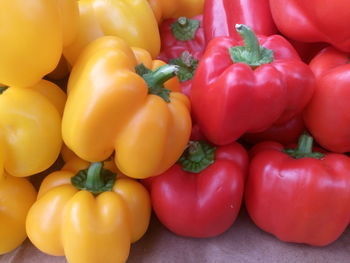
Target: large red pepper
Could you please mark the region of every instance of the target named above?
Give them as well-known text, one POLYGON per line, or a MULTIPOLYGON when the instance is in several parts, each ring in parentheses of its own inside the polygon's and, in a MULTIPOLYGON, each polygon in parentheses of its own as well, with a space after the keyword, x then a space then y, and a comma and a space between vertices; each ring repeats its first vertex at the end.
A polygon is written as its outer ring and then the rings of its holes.
POLYGON ((322 246, 332 243, 341 235, 349 223, 350 217, 350 158, 343 154, 312 152, 312 137, 305 134, 301 136, 297 149, 284 150, 282 146, 272 142, 269 150, 267 143, 255 153, 250 165, 250 170, 245 191, 245 202, 248 213, 257 226, 284 241, 309 244, 309 245, 322 246))
POLYGON ((344 53, 331 47, 328 47, 320 52, 310 63, 311 68, 315 74, 317 82, 317 86, 313 97, 304 112, 304 120, 306 126, 320 145, 329 150, 336 152, 342 153, 350 151, 350 88, 350 74, 349 53, 344 53))
POLYGON ((193 114, 203 133, 213 144, 223 145, 234 141, 247 132, 259 132, 267 129, 273 124, 283 124, 301 112, 313 94, 314 86, 314 75, 308 66, 302 62, 293 47, 282 37, 278 35, 267 37, 261 36, 257 38, 251 30, 246 25, 236 25, 237 30, 244 39, 244 44, 229 37, 219 37, 212 40, 207 47, 205 52, 201 59, 192 83, 191 100, 193 108, 193 114))
POLYGON ((203 20, 205 33, 205 37, 207 44, 212 39, 219 36, 230 36, 236 40, 240 40, 241 39, 240 35, 236 33, 235 26, 237 24, 245 24, 252 28, 258 35, 269 35, 276 34, 277 30, 275 26, 272 18, 268 0, 206 0, 204 7, 204 15, 203 20))
POLYGON ((270 5, 273 18, 278 29, 286 36, 292 39, 304 42, 326 42, 331 44, 341 50, 350 52, 350 33, 349 26, 350 22, 349 1, 345 0, 330 1, 322 0, 270 0, 270 5))
POLYGON ((181 17, 177 19, 168 19, 163 22, 160 27, 161 43, 161 51, 158 58, 170 64, 173 64, 179 66, 178 77, 181 83, 182 91, 187 95, 189 95, 193 76, 198 64, 198 61, 204 52, 205 46, 204 33, 202 23, 202 15, 198 15, 190 19, 185 17, 181 17))
POLYGON ((227 230, 234 222, 240 209, 242 200, 245 176, 248 166, 248 157, 247 153, 243 147, 237 143, 232 144, 215 148, 207 143, 196 141, 191 141, 188 148, 178 163, 161 175, 144 180, 150 191, 153 208, 159 220, 169 229, 173 232, 179 235, 193 237, 210 237, 218 235, 227 230))

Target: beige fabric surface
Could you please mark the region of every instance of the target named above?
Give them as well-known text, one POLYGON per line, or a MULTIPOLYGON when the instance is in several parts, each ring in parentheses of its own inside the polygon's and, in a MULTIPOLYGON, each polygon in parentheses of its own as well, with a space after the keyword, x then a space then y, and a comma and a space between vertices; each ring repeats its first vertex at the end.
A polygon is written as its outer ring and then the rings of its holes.
MULTIPOLYGON (((185 263, 189 262, 198 263, 253 263, 257 262, 280 263, 350 263, 350 228, 334 243, 326 247, 320 248, 303 245, 286 243, 279 241, 271 235, 265 233, 255 226, 249 218, 244 210, 243 210, 235 223, 227 232, 220 236, 214 238, 204 239, 185 238, 174 235, 164 228, 154 216, 152 219, 151 224, 149 229, 145 236, 138 242, 132 246, 131 252, 127 263, 185 263)), ((66 263, 65 257, 54 257, 43 254, 31 245, 28 239, 20 248, 9 254, 0 257, 0 263, 66 263)))

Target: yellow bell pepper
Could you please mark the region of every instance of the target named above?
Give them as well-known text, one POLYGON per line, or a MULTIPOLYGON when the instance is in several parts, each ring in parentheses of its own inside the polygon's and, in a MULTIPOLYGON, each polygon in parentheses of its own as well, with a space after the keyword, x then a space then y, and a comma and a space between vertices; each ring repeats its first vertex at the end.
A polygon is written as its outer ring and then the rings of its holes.
POLYGON ((64 49, 64 54, 70 65, 74 64, 80 54, 87 45, 94 40, 100 37, 109 35, 113 36, 117 36, 125 40, 129 45, 143 48, 150 52, 153 58, 158 56, 160 49, 160 39, 158 25, 151 8, 146 0, 126 0, 122 1, 116 0, 79 0, 80 24, 77 37, 73 44, 64 49))
MULTIPOLYGON (((115 178, 115 174, 102 167, 102 163, 92 163, 87 169, 77 172, 70 170, 64 170, 53 172, 44 179, 40 187, 37 200, 31 208, 26 219, 26 230, 29 238, 36 247, 45 253, 57 256, 65 255, 69 263, 116 263, 125 262, 129 254, 130 244, 140 239, 146 231, 150 222, 151 208, 150 198, 146 189, 138 182, 129 178, 115 178)), ((80 164, 75 167, 80 169, 80 164)), ((73 158, 73 162, 78 161, 73 158)))
POLYGON ((0 17, 0 62, 0 83, 9 86, 25 87, 33 85, 47 74, 54 70, 60 59, 62 52, 63 46, 69 45, 74 40, 77 28, 79 13, 77 1, 67 0, 1 0, 0 17))
POLYGON ((204 0, 148 0, 149 3, 159 24, 165 19, 173 18, 177 18, 183 16, 188 17, 192 17, 203 13, 204 4, 204 0))
POLYGON ((88 46, 73 68, 68 83, 68 97, 62 120, 62 134, 64 143, 82 159, 92 162, 102 161, 109 158, 115 150, 115 162, 119 170, 126 175, 135 178, 145 178, 162 173, 176 162, 186 147, 191 131, 190 102, 184 94, 172 90, 179 90, 179 83, 177 77, 169 82, 167 80, 173 77, 176 70, 176 66, 165 65, 150 73, 143 75, 140 71, 151 71, 146 69, 158 66, 161 62, 153 61, 139 49, 134 49, 136 57, 131 48, 121 39, 112 36, 100 38, 88 46), (167 82, 164 88, 162 83, 167 82), (141 65, 140 60, 145 59, 141 65))
POLYGON ((0 176, 5 169, 11 175, 20 177, 27 176, 38 173, 45 170, 53 164, 59 155, 60 149, 62 143, 61 134, 61 120, 60 111, 63 112, 63 105, 65 98, 64 93, 55 85, 43 79, 31 88, 3 87, 0 88, 0 148, 4 150, 4 155, 0 156, 0 176))
POLYGON ((0 255, 4 254, 11 251, 20 246, 27 236, 25 228, 25 222, 28 210, 35 201, 36 199, 36 191, 29 181, 27 179, 14 177, 5 173, 0 176, 0 241, 0 255))

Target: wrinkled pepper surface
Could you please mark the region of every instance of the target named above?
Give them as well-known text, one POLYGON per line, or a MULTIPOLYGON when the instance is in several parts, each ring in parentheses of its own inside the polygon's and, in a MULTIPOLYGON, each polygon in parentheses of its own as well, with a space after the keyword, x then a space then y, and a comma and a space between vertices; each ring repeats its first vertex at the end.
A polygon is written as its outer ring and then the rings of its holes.
POLYGON ((206 43, 209 43, 213 38, 221 36, 229 36, 238 41, 241 39, 240 35, 236 32, 235 27, 236 24, 244 24, 250 27, 256 34, 269 36, 278 32, 274 24, 271 13, 268 0, 206 0, 204 7, 204 15, 203 19, 206 43))
POLYGON ((28 210, 35 201, 36 199, 36 191, 32 185, 27 179, 23 178, 14 177, 8 174, 4 173, 0 176, 0 240, 1 238, 0 247, 0 255, 4 254, 11 251, 20 246, 27 236, 25 228, 25 222, 28 210))
POLYGON ((245 202, 248 213, 257 226, 281 240, 288 242, 304 243, 315 246, 325 246, 335 241, 343 232, 349 224, 350 216, 350 158, 342 154, 316 152, 312 150, 312 137, 304 133, 300 138, 298 147, 294 149, 285 149, 282 145, 273 142, 267 143, 262 147, 258 144, 252 148, 260 147, 260 151, 256 149, 250 165, 250 170, 245 191, 245 202))
POLYGON ((151 206, 148 192, 142 185, 133 179, 125 178, 117 178, 115 173, 103 168, 103 163, 92 163, 88 168, 79 171, 65 170, 53 172, 45 178, 40 187, 37 200, 30 209, 26 221, 26 230, 29 238, 36 247, 45 253, 57 256, 65 256, 70 263, 98 263, 102 262, 111 263, 121 263, 126 261, 128 257, 131 243, 141 238, 148 228, 151 212, 151 206))
POLYGON ((97 40, 88 46, 73 69, 68 84, 68 97, 63 117, 62 126, 63 139, 67 146, 81 158, 92 162, 106 160, 115 150, 115 162, 120 171, 128 176, 136 178, 144 178, 162 173, 175 163, 181 155, 187 144, 191 131, 190 104, 188 98, 180 92, 180 84, 175 76, 176 66, 163 65, 158 67, 165 62, 153 61, 148 53, 140 48, 132 49, 121 39, 114 37, 105 37, 97 40), (149 70, 157 68, 153 71, 149 70))
POLYGON ((305 110, 304 115, 305 125, 318 143, 323 147, 331 151, 342 153, 350 152, 350 115, 349 117, 350 106, 349 102, 350 96, 350 74, 349 53, 340 52, 331 46, 322 50, 310 63, 310 67, 313 71, 316 77, 317 83, 314 95, 305 110))
POLYGON ((59 154, 62 141, 61 136, 61 115, 63 110, 65 97, 64 93, 54 84, 48 81, 42 80, 31 88, 3 87, 0 88, 0 125, 1 129, 0 136, 0 142, 1 146, 4 150, 4 156, 0 156, 0 167, 12 175, 20 177, 32 175, 45 170, 55 162, 59 154))
POLYGON ((2 0, 0 11, 0 37, 2 40, 0 44, 0 83, 9 86, 25 87, 33 85, 46 75, 55 69, 61 57, 63 46, 69 45, 74 39, 76 35, 79 14, 77 1, 65 0, 57 0, 53 1, 41 0, 2 0))
POLYGON ((204 141, 190 141, 189 146, 184 153, 177 164, 173 166, 161 175, 145 179, 144 181, 150 190, 152 203, 153 208, 159 220, 169 229, 178 235, 201 238, 216 236, 226 231, 234 222, 240 209, 242 200, 245 178, 248 167, 248 155, 244 148, 239 144, 235 142, 224 146, 214 147, 204 141))
POLYGON ((237 24, 236 29, 242 36, 244 40, 244 45, 230 37, 217 37, 210 42, 198 65, 192 84, 191 99, 194 116, 199 125, 201 130, 208 140, 217 145, 223 145, 234 141, 247 132, 251 133, 264 131, 274 124, 281 124, 285 123, 301 112, 310 99, 314 90, 315 78, 309 67, 301 61, 295 50, 282 36, 274 35, 269 37, 261 36, 256 37, 249 27, 237 24))
POLYGON ((153 58, 156 58, 159 53, 160 47, 160 39, 158 25, 151 8, 147 0, 128 0, 124 1, 114 0, 79 0, 79 8, 80 16, 77 37, 73 43, 68 47, 64 49, 64 54, 70 65, 73 65, 85 47, 90 43, 100 37, 105 36, 116 36, 122 38, 131 46, 139 47, 145 49, 150 52, 153 58))
POLYGON ((350 32, 348 26, 350 22, 349 2, 346 0, 331 1, 313 0, 308 1, 298 0, 270 0, 270 6, 273 18, 279 31, 284 35, 292 39, 304 42, 326 42, 345 52, 350 52, 350 32))

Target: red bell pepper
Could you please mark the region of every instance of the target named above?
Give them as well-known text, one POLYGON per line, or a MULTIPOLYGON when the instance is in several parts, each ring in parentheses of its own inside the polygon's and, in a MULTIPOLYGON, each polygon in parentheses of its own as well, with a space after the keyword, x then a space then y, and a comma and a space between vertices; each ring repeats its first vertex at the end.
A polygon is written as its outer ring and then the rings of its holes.
POLYGON ((202 24, 202 15, 198 15, 190 19, 185 17, 181 17, 177 19, 168 19, 163 22, 160 27, 160 33, 162 46, 161 47, 161 51, 158 58, 170 64, 173 64, 179 66, 179 70, 177 75, 181 83, 182 90, 184 94, 189 95, 193 76, 198 64, 198 61, 204 51, 205 47, 204 32, 202 24))
POLYGON ((276 124, 264 131, 259 133, 248 133, 243 136, 243 139, 246 141, 254 144, 263 141, 268 141, 272 140, 280 143, 284 145, 297 142, 299 137, 303 132, 305 128, 302 115, 298 114, 286 123, 280 124, 276 124))
POLYGON ((277 27, 281 33, 290 38, 296 40, 303 42, 326 42, 331 44, 341 50, 350 52, 350 33, 349 26, 350 22, 349 1, 347 0, 328 1, 314 0, 270 0, 270 6, 273 18, 277 27))
POLYGON ((219 36, 230 36, 237 41, 241 39, 240 35, 236 33, 235 26, 237 24, 245 24, 254 30, 256 34, 269 36, 278 32, 274 24, 269 6, 269 0, 246 0, 244 1, 240 0, 205 0, 203 21, 204 25, 205 37, 207 44, 212 39, 219 36))
POLYGON ((219 235, 228 229, 234 222, 240 209, 242 200, 245 176, 248 168, 248 156, 246 151, 242 146, 235 142, 229 145, 218 147, 216 149, 203 141, 191 141, 189 146, 177 164, 173 166, 161 175, 144 180, 150 191, 153 208, 159 220, 170 230, 178 235, 192 237, 210 237, 219 235))
POLYGON ((318 143, 323 147, 332 151, 342 153, 350 151, 350 100, 350 74, 349 53, 344 53, 335 49, 332 47, 328 47, 320 52, 310 63, 311 68, 315 74, 317 82, 315 93, 309 104, 306 108, 304 114, 305 125, 318 143))
POLYGON ((245 202, 248 213, 257 226, 281 240, 289 242, 303 243, 316 246, 325 246, 336 240, 343 232, 349 223, 350 217, 350 158, 344 154, 312 152, 312 137, 305 134, 301 136, 297 149, 284 150, 282 145, 277 148, 276 143, 272 143, 269 150, 267 143, 259 151, 255 151, 254 156, 251 161, 249 174, 245 191, 245 202))
POLYGON ((308 65, 303 63, 294 49, 284 38, 278 35, 267 37, 262 36, 256 37, 252 31, 246 25, 236 25, 237 30, 244 39, 244 44, 229 37, 217 37, 211 41, 201 59, 192 83, 191 98, 193 114, 203 133, 209 141, 217 145, 223 145, 234 141, 247 132, 259 132, 267 129, 275 123, 283 124, 301 112, 312 96, 314 88, 314 76, 308 65))

